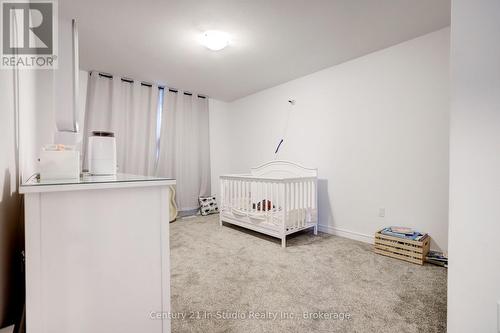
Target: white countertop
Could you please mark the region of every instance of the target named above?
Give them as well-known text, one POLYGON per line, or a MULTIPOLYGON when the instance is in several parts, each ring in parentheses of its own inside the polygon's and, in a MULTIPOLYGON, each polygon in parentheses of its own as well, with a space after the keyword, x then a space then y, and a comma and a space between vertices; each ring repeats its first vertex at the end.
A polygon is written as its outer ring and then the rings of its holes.
POLYGON ((119 174, 111 176, 92 176, 88 174, 82 174, 79 179, 59 180, 40 180, 37 174, 31 177, 20 186, 20 193, 32 193, 51 192, 64 191, 87 190, 99 189, 122 188, 160 186, 166 186, 175 185, 176 183, 175 179, 125 174, 119 174))

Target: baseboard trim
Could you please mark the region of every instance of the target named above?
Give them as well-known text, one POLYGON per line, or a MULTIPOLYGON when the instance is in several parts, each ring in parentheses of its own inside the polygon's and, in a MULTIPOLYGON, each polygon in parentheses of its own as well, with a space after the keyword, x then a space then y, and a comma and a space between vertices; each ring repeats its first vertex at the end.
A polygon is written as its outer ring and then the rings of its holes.
POLYGON ((318 226, 318 230, 322 232, 342 237, 359 241, 366 243, 373 244, 374 240, 374 236, 372 236, 364 234, 335 227, 327 225, 323 225, 319 224, 318 226))

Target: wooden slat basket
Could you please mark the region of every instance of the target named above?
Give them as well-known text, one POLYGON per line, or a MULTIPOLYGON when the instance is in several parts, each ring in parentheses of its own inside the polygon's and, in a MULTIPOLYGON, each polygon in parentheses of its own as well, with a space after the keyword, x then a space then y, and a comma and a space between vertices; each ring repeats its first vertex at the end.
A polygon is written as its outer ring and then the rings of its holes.
POLYGON ((425 261, 425 258, 429 251, 430 245, 430 236, 426 234, 420 241, 410 240, 400 238, 386 235, 383 234, 379 231, 375 233, 374 252, 383 255, 413 263, 423 265, 425 261))

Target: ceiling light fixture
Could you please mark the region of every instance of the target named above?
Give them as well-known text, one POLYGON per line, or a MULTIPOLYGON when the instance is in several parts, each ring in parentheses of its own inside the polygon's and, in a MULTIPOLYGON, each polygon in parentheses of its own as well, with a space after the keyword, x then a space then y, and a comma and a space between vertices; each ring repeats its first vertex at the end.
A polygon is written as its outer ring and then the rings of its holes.
POLYGON ((223 49, 228 46, 229 42, 230 42, 228 34, 224 32, 220 31, 211 30, 203 33, 201 37, 201 44, 208 48, 209 49, 214 51, 218 51, 223 49))

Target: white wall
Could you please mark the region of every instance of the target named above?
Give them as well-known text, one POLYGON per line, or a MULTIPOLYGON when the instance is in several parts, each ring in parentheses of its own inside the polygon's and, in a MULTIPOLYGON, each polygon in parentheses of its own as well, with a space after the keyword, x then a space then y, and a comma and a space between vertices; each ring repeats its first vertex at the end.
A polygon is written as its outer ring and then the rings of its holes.
POLYGON ((20 247, 20 240, 21 228, 19 224, 19 217, 20 201, 17 191, 18 176, 16 162, 14 99, 14 77, 12 71, 4 70, 0 70, 0 131, 1 135, 0 146, 0 327, 13 323, 15 313, 14 309, 15 299, 16 296, 20 298, 19 285, 16 281, 21 279, 19 267, 20 262, 14 263, 17 258, 19 261, 20 247))
POLYGON ((79 92, 77 105, 78 107, 77 117, 77 121, 79 125, 79 130, 82 136, 84 126, 85 112, 86 108, 87 94, 88 81, 89 77, 89 72, 84 70, 79 70, 79 92))
POLYGON ((407 225, 429 232, 435 241, 433 248, 447 249, 449 108, 449 29, 444 29, 398 45, 315 73, 227 104, 215 101, 211 103, 212 189, 218 189, 218 175, 230 172, 248 172, 249 168, 272 159, 275 148, 282 135, 290 97, 296 100, 290 119, 288 135, 285 139, 280 158, 295 161, 303 165, 319 168, 320 222, 323 230, 367 241, 377 229, 387 225, 407 225), (378 218, 379 208, 386 208, 386 218, 378 218))
POLYGON ((452 88, 451 102, 450 181, 449 275, 448 296, 448 332, 497 332, 497 303, 500 299, 500 95, 500 0, 454 0, 452 4, 451 65, 452 88))
POLYGON ((19 317, 23 302, 21 266, 21 251, 24 247, 20 199, 18 192, 19 177, 27 178, 36 171, 38 151, 41 143, 50 141, 55 128, 52 107, 52 73, 48 70, 29 70, 19 71, 18 87, 15 83, 13 71, 9 70, 0 70, 0 132, 2 136, 0 142, 0 327, 12 323, 19 317), (20 165, 17 165, 17 156, 15 140, 16 127, 15 122, 15 100, 18 100, 19 124, 20 165))
MULTIPOLYGON (((73 56, 72 49, 72 29, 71 22, 64 19, 59 19, 59 59, 61 66, 56 70, 20 70, 19 89, 21 157, 21 167, 22 179, 25 180, 38 171, 38 157, 42 145, 53 143, 57 131, 56 118, 60 124, 68 124, 66 129, 71 131, 70 124, 73 120, 72 102, 73 94, 73 76, 71 60, 73 56)), ((88 73, 81 70, 79 76, 80 92, 78 105, 85 107, 88 73)), ((81 136, 70 133, 64 133, 62 143, 74 144, 81 136)), ((83 112, 79 112, 77 121, 83 122, 83 112)))
MULTIPOLYGON (((54 106, 58 98, 65 93, 54 87, 54 72, 50 70, 25 70, 19 70, 17 85, 12 70, 0 70, 0 131, 1 135, 0 146, 0 327, 14 322, 19 316, 23 306, 22 282, 20 254, 24 245, 20 198, 18 194, 18 176, 25 180, 37 171, 37 161, 41 145, 45 143, 52 143, 56 128, 54 106), (19 165, 17 165, 15 138, 15 100, 18 101, 17 108, 19 116, 19 144, 20 150, 19 165)), ((71 45, 64 43, 59 46, 61 50, 60 58, 70 56, 71 45)), ((66 71, 66 76, 72 74, 66 71)), ((86 82, 86 77, 82 80, 86 82)))
POLYGON ((59 131, 74 131, 74 127, 75 117, 73 112, 74 106, 73 102, 74 100, 74 79, 73 70, 75 63, 73 55, 73 25, 72 20, 59 17, 58 26, 58 43, 59 41, 58 69, 53 72, 53 84, 55 93, 54 98, 54 112, 56 119, 56 126, 59 131))
POLYGON ((56 130, 55 123, 53 91, 53 77, 52 70, 21 70, 19 81, 19 96, 20 130, 21 164, 22 179, 26 180, 37 171, 39 151, 42 145, 48 143, 52 143, 55 130, 56 130))
POLYGON ((13 70, 0 70, 0 132, 2 136, 0 143, 0 327, 12 323, 19 317, 23 302, 21 266, 21 251, 23 247, 23 226, 21 216, 21 208, 18 190, 19 176, 25 179, 36 170, 36 162, 39 143, 50 139, 53 133, 52 100, 51 70, 20 70, 17 82, 13 70), (19 111, 19 145, 20 149, 19 166, 17 159, 16 141, 15 108, 19 111))

